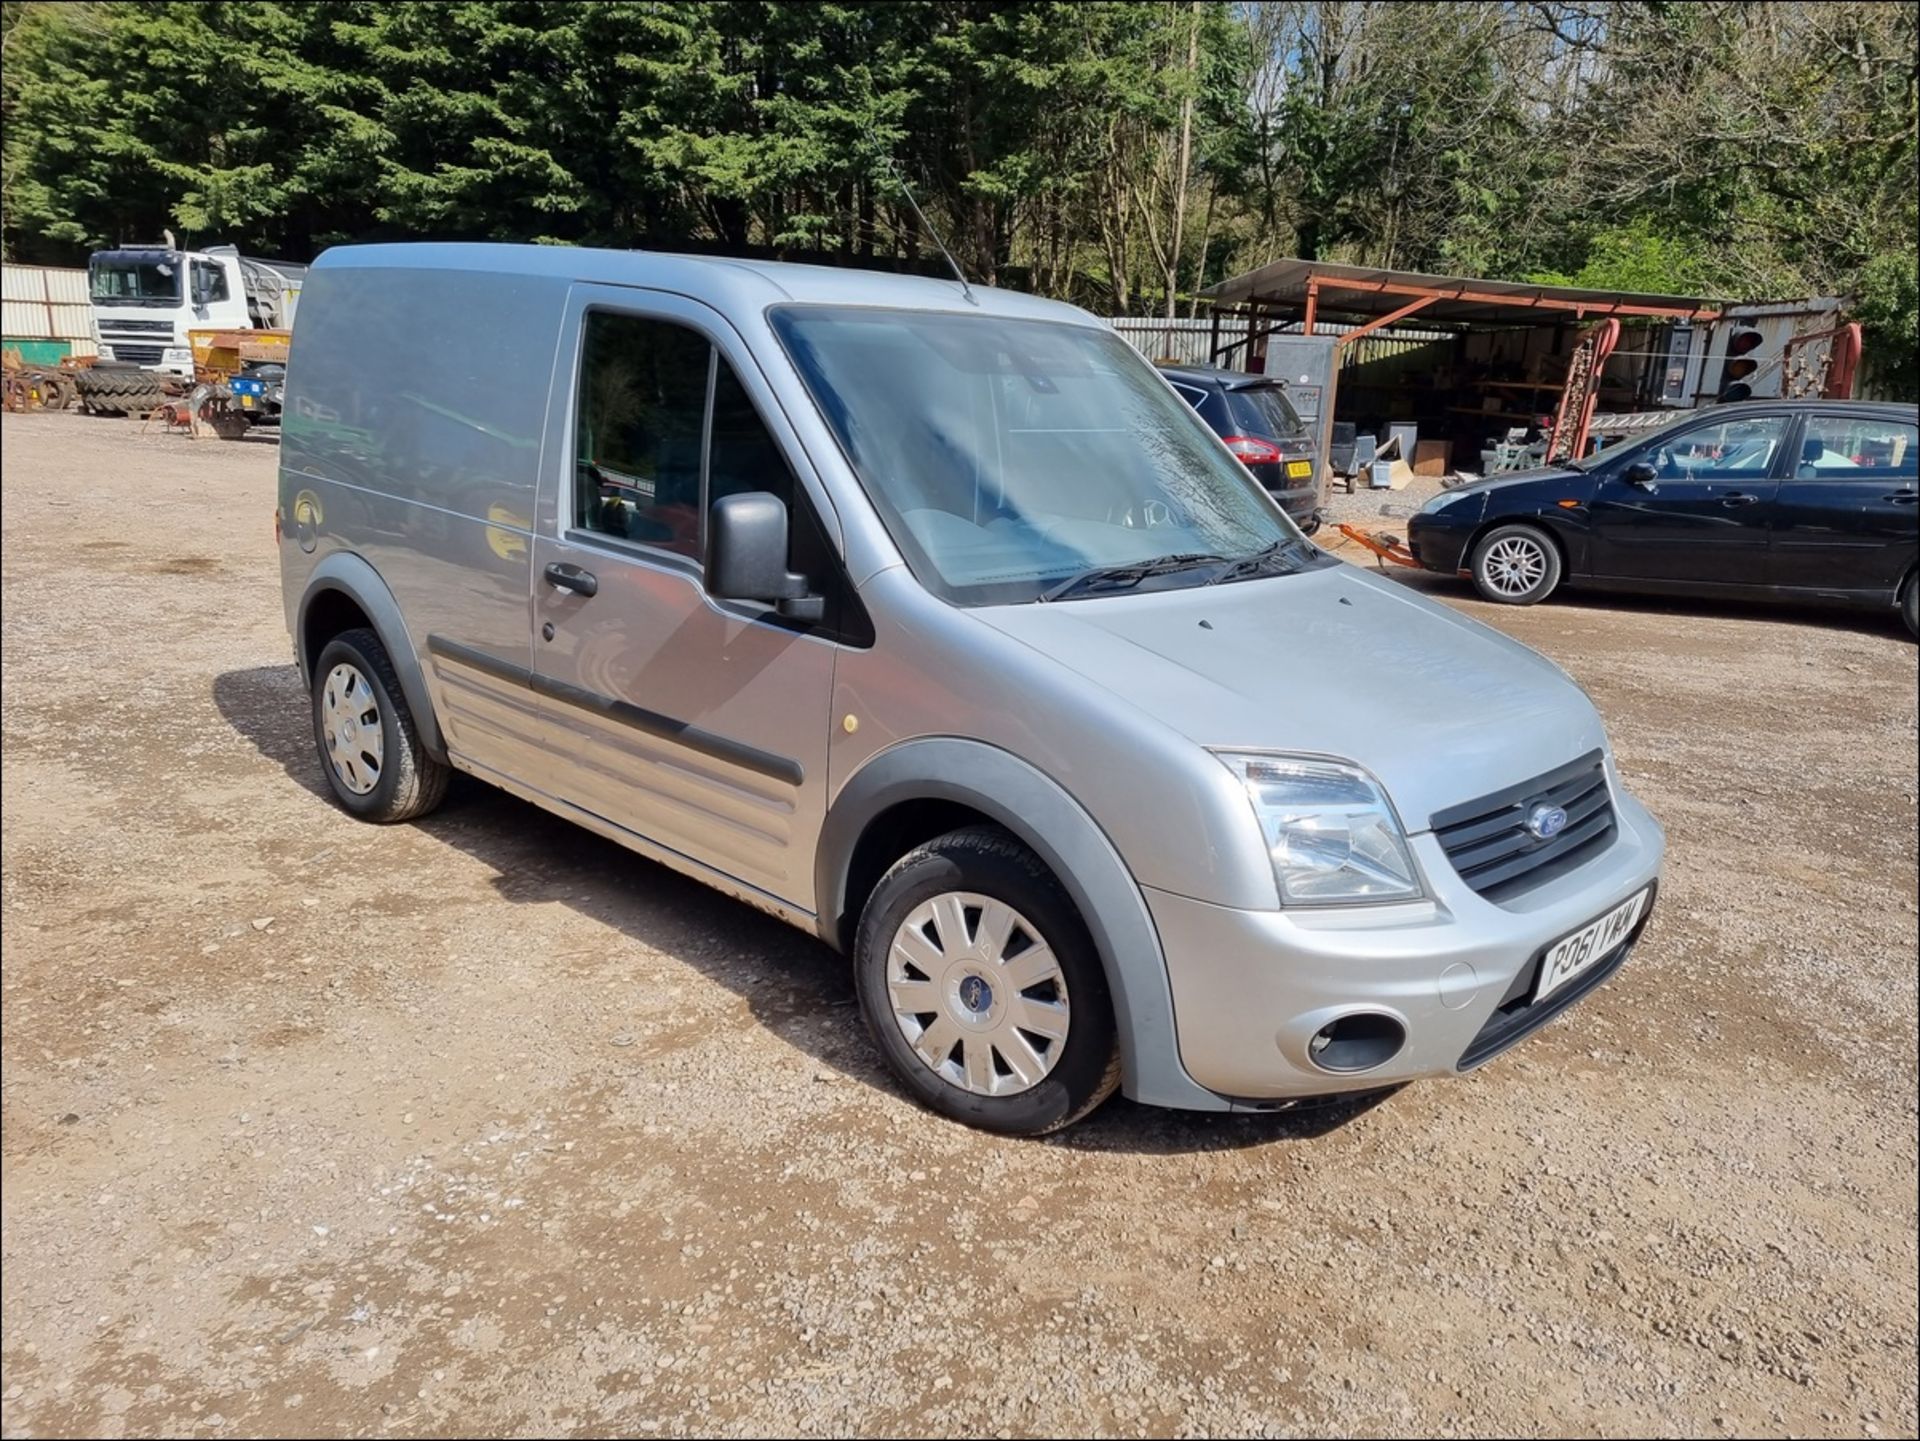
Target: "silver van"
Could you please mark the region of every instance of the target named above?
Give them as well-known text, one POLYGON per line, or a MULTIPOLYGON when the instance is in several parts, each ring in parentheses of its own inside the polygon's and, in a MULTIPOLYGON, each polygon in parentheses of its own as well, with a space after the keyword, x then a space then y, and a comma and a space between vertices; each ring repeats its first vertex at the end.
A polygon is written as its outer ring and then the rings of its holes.
POLYGON ((942 281, 808 267, 544 247, 406 244, 330 250, 309 273, 291 350, 278 511, 286 615, 311 694, 318 755, 341 806, 372 822, 421 816, 460 769, 813 932, 851 958, 866 1025, 903 1086, 938 1112, 996 1131, 1035 1135, 1071 1124, 1117 1089, 1151 1105, 1256 1111, 1473 1068, 1588 993, 1620 966, 1648 921, 1665 841, 1624 787, 1593 706, 1558 667, 1494 631, 1317 550, 1166 382, 1095 317, 1061 304, 942 281))

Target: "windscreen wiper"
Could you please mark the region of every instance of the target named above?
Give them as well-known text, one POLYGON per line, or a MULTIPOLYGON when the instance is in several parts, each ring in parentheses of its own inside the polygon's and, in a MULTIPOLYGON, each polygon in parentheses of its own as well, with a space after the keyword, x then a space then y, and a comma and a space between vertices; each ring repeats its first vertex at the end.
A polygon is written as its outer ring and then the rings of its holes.
POLYGON ((1042 592, 1036 599, 1041 602, 1056 601, 1083 590, 1108 587, 1121 588, 1137 584, 1147 578, 1209 564, 1231 564, 1231 558, 1211 553, 1181 553, 1129 564, 1097 567, 1076 574, 1042 592))
POLYGON ((1298 567, 1291 565, 1283 567, 1277 564, 1290 554, 1312 551, 1314 545, 1303 537, 1289 537, 1276 541, 1254 554, 1235 561, 1204 583, 1210 585, 1243 578, 1263 572, 1275 574, 1298 573, 1298 567))

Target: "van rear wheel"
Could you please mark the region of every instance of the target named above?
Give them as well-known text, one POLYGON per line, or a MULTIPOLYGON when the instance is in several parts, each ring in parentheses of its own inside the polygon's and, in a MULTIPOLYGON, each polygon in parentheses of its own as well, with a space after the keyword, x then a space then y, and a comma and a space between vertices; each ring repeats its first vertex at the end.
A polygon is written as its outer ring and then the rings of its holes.
POLYGON ((853 948, 857 993, 867 1026, 892 1069, 919 1101, 944 1115, 987 1130, 1030 1137, 1062 1129, 1092 1111, 1111 1095, 1120 1080, 1119 1052, 1103 966, 1083 923, 1059 882, 1033 852, 999 829, 981 826, 948 833, 909 852, 884 875, 865 906, 853 948))
POLYGON ((336 636, 322 649, 315 665, 312 686, 314 732, 322 766, 336 801, 350 814, 375 823, 397 823, 432 811, 446 795, 451 769, 425 752, 392 663, 375 631, 359 627, 336 636))

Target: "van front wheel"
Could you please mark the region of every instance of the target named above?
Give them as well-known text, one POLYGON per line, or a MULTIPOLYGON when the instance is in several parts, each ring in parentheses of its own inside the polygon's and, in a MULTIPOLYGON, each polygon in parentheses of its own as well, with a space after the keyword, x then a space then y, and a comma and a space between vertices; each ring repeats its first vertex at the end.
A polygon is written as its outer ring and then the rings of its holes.
POLYGON ((855 942, 856 989, 868 1028, 894 1071, 918 1100, 943 1114, 980 1128, 1014 1135, 1039 1135, 1062 1129, 1098 1107, 1119 1085, 1120 1065, 1111 1004, 1100 958, 1069 897, 1038 856, 1001 830, 981 826, 948 833, 912 851, 887 871, 865 906, 855 942))
POLYGON ((373 630, 359 627, 336 636, 322 650, 315 665, 312 688, 314 732, 322 766, 337 802, 352 815, 378 824, 407 821, 434 809, 444 797, 451 771, 424 751, 388 653, 373 630))

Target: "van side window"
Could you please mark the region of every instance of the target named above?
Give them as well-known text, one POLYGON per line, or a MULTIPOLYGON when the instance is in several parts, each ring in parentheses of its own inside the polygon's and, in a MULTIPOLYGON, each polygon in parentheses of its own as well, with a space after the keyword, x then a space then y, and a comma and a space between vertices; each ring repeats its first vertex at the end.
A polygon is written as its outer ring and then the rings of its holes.
POLYGON ((723 358, 717 362, 714 387, 709 475, 708 506, 726 495, 763 490, 775 495, 792 510, 796 487, 793 475, 779 447, 765 427, 734 372, 723 358))
POLYGON ((576 429, 575 526, 697 559, 702 554, 701 450, 712 351, 707 341, 695 332, 669 322, 601 312, 587 314, 576 429))
POLYGON ((862 615, 855 620, 846 604, 839 563, 803 487, 799 486, 778 442, 770 434, 731 367, 722 357, 715 366, 709 460, 708 509, 722 496, 762 490, 777 496, 787 507, 790 517, 788 566, 795 572, 807 576, 816 591, 827 598, 827 620, 820 630, 854 644, 871 644, 870 622, 862 615), (869 629, 863 640, 857 633, 862 625, 869 629))

